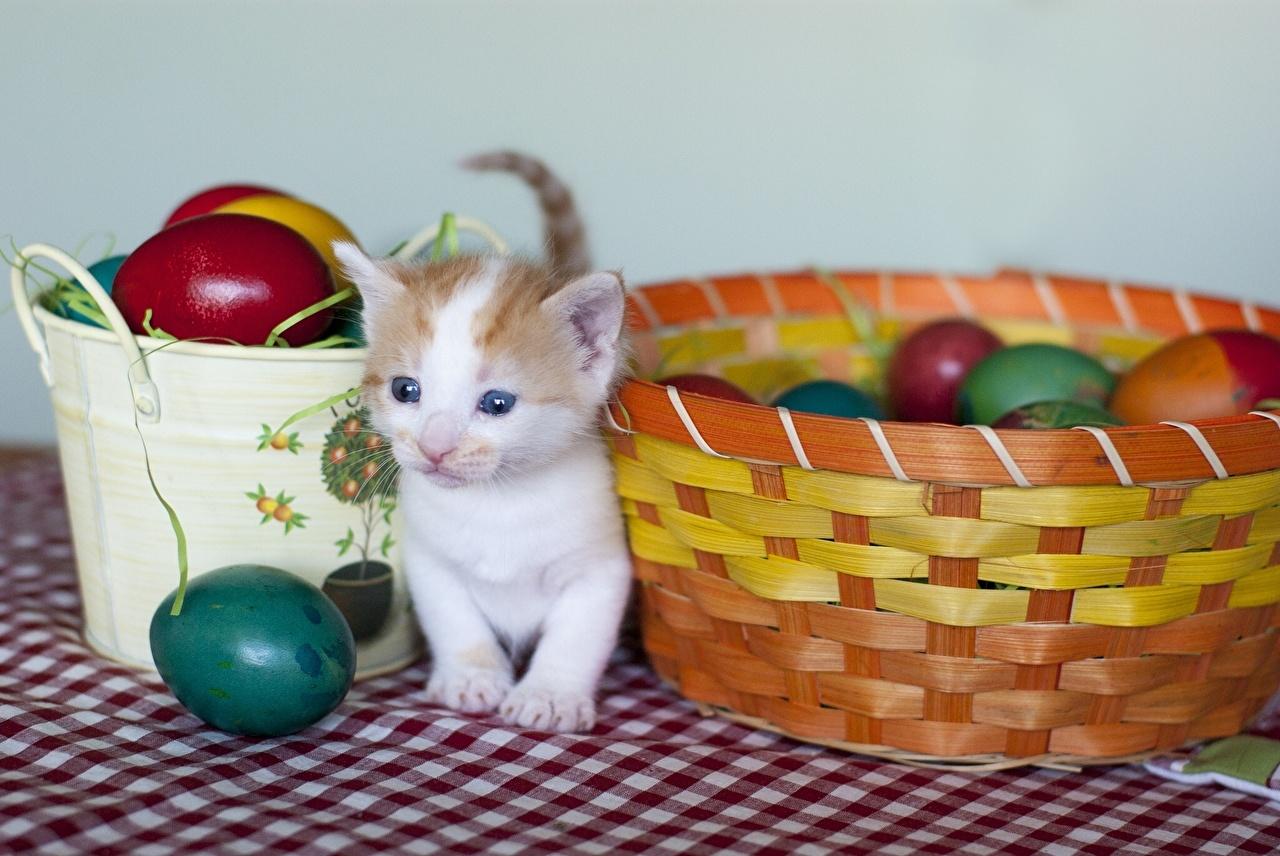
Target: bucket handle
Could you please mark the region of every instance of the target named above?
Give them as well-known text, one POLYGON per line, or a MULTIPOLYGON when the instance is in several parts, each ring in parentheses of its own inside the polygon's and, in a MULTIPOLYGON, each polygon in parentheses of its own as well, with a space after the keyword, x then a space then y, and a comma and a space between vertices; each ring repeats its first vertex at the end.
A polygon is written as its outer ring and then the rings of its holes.
MULTIPOLYGON (((470 217, 459 215, 454 219, 457 230, 477 234, 487 241, 499 255, 508 255, 509 247, 492 227, 480 220, 470 217)), ((403 261, 411 259, 417 255, 436 238, 440 231, 440 223, 434 223, 421 230, 406 241, 393 252, 391 258, 403 261)))
POLYGON ((157 389, 135 337, 114 302, 93 275, 75 259, 61 250, 49 245, 36 243, 20 249, 10 275, 14 306, 27 340, 38 358, 40 371, 48 387, 53 388, 54 382, 47 343, 34 317, 31 298, 26 291, 25 273, 28 263, 37 257, 43 257, 60 265, 79 281, 103 313, 121 345, 129 362, 129 380, 133 395, 134 406, 141 421, 152 423, 158 422, 160 417, 160 401, 157 389))

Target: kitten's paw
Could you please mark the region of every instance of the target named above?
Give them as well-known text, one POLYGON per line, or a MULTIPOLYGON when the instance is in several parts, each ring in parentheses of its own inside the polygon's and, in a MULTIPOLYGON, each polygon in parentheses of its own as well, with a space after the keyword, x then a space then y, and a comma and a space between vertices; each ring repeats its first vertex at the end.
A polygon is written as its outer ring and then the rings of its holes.
POLYGON ((499 709, 500 716, 509 724, 534 730, 564 732, 586 732, 594 727, 596 716, 595 704, 590 696, 578 693, 518 685, 504 699, 499 709))
POLYGON ((426 699, 432 703, 467 713, 486 713, 495 710, 512 688, 512 680, 505 674, 496 670, 464 669, 438 670, 433 671, 426 688, 426 699))

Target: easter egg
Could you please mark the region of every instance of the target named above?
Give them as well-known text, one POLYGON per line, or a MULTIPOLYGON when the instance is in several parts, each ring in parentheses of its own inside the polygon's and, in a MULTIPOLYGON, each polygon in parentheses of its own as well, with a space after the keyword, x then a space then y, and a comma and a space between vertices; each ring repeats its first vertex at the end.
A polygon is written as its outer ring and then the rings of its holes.
POLYGON ((169 615, 177 591, 169 595, 156 609, 150 624, 150 649, 161 677, 184 707, 216 729, 251 736, 279 736, 294 733, 318 721, 338 706, 353 683, 356 649, 350 628, 335 605, 315 586, 279 568, 246 564, 222 567, 191 579, 180 615, 169 615))
POLYGON ((166 228, 180 221, 211 212, 220 206, 242 198, 260 195, 284 195, 281 191, 259 185, 245 184, 227 184, 208 188, 199 192, 185 200, 169 215, 164 224, 166 228))
POLYGON ((218 207, 214 213, 235 213, 257 216, 281 223, 295 230, 313 245, 329 265, 339 288, 349 287, 351 283, 343 275, 332 249, 332 241, 337 240, 358 243, 348 228, 332 214, 311 203, 291 197, 278 195, 268 196, 258 195, 244 197, 218 207))
POLYGON ((673 386, 680 391, 738 402, 753 404, 757 402, 747 393, 736 385, 716 376, 705 374, 679 374, 655 381, 662 386, 673 386))
MULTIPOLYGON (((332 294, 332 279, 323 259, 309 243, 289 227, 262 218, 244 215, 208 215, 183 221, 153 235, 129 256, 117 273, 113 296, 122 314, 135 333, 146 334, 143 322, 148 310, 152 311, 151 326, 178 338, 226 338, 242 344, 263 344, 275 326, 332 294)), ((282 336, 291 346, 306 344, 322 335, 331 321, 331 310, 321 310, 291 327, 282 336)))
POLYGON ((1280 340, 1265 334, 1244 330, 1220 330, 1181 337, 1170 342, 1141 361, 1120 379, 1110 405, 1115 414, 1132 424, 1148 424, 1168 420, 1186 421, 1243 414, 1255 408, 1259 400, 1280 397, 1280 340))
POLYGON ((1109 427, 1119 426, 1125 424, 1107 410, 1094 405, 1072 401, 1045 401, 1026 404, 1014 409, 993 423, 994 428, 1050 429, 1069 428, 1078 426, 1109 427))
POLYGON ((1065 400, 1103 406, 1115 383, 1114 377, 1100 362, 1079 351, 1059 345, 1037 343, 1013 346, 992 353, 976 364, 962 382, 957 399, 960 421, 964 423, 991 424, 1016 407, 1040 401, 1065 400))
POLYGON ((830 380, 818 380, 805 383, 788 390, 773 402, 773 406, 786 408, 795 411, 849 418, 867 417, 878 419, 884 419, 883 410, 873 397, 850 385, 830 380))
POLYGON ((1002 346, 1001 341, 984 327, 964 319, 946 319, 925 325, 907 336, 896 349, 891 357, 886 378, 890 408, 897 418, 906 421, 950 422, 955 419, 957 393, 964 378, 973 366, 1002 346))
MULTIPOLYGON (((69 290, 61 295, 59 311, 64 317, 95 326, 106 327, 106 325, 77 308, 78 306, 93 305, 94 301, 85 288, 77 281, 71 280, 69 284, 69 290)), ((102 259, 89 266, 87 270, 110 296, 116 275, 126 256, 119 255, 102 259)))
POLYGON ((363 305, 358 295, 354 298, 345 302, 333 308, 334 322, 327 335, 343 337, 353 342, 340 347, 365 347, 367 343, 364 334, 362 321, 363 305))

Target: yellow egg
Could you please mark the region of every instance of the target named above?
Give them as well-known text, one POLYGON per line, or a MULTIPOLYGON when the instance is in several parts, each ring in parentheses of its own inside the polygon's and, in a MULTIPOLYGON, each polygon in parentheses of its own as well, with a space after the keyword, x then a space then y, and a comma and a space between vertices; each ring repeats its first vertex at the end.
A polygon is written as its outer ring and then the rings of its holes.
POLYGON ((333 215, 318 206, 292 197, 261 195, 243 197, 216 208, 213 213, 238 213, 258 216, 275 221, 294 229, 318 250, 332 271, 337 288, 353 287, 351 283, 344 277, 332 251, 332 240, 342 240, 358 243, 349 229, 333 215))

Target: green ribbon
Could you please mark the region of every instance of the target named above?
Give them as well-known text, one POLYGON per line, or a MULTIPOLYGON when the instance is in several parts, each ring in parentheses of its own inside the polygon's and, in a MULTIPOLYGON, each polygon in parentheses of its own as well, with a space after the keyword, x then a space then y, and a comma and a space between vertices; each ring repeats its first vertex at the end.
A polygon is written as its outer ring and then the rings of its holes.
POLYGON ((270 436, 281 433, 294 424, 334 406, 359 393, 360 387, 352 387, 345 391, 331 396, 325 400, 309 406, 295 413, 289 417, 274 431, 270 431, 270 436))
MULTIPOLYGON (((179 616, 183 605, 189 576, 188 544, 184 529, 175 510, 162 494, 155 479, 150 459, 148 447, 138 419, 138 411, 136 406, 133 410, 134 425, 142 446, 146 473, 153 493, 167 513, 177 544, 179 575, 179 583, 175 599, 170 611, 170 616, 179 616)), ((126 375, 127 382, 132 385, 132 369, 140 362, 145 362, 148 354, 144 353, 129 366, 126 375)), ((178 343, 175 339, 155 349, 150 353, 158 351, 178 343)))
POLYGON ((273 328, 263 344, 268 347, 276 346, 289 347, 289 343, 282 338, 282 334, 298 323, 321 311, 346 300, 354 294, 354 289, 346 288, 334 293, 328 297, 311 305, 288 317, 273 328))
POLYGON ((440 229, 434 243, 431 255, 431 261, 439 261, 444 257, 452 258, 457 256, 460 251, 460 242, 454 213, 448 211, 442 215, 440 229))

